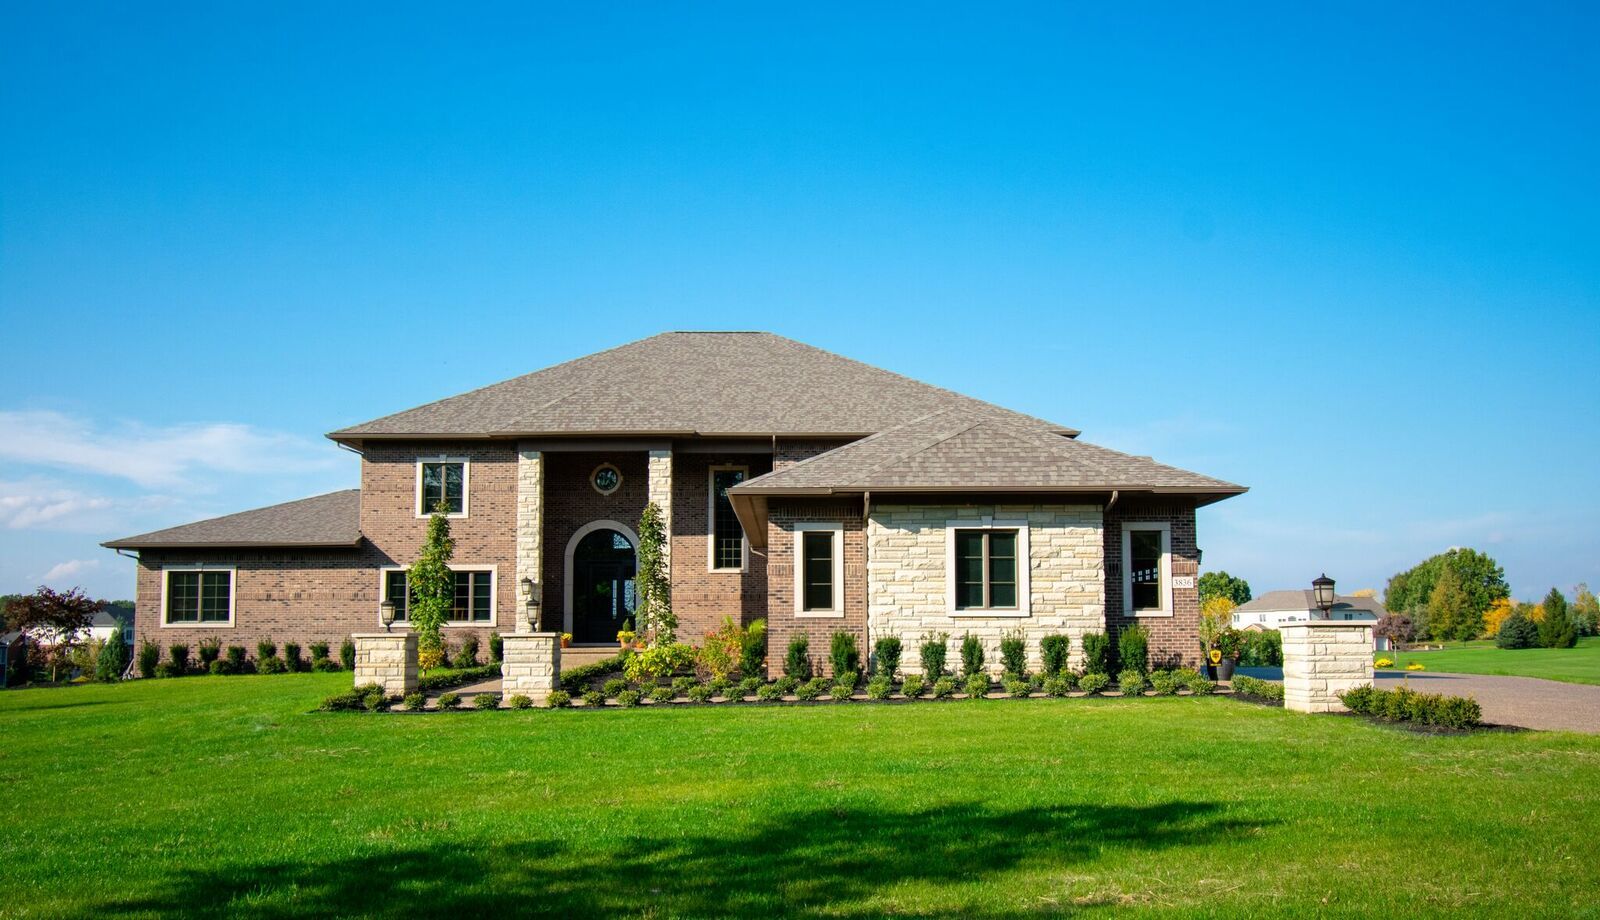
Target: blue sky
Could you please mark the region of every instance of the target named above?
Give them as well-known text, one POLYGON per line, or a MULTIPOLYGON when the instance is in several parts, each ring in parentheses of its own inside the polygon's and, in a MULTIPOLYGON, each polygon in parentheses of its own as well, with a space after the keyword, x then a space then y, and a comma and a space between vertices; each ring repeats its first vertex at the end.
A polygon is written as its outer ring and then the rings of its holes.
POLYGON ((1205 566, 1245 575, 1258 590, 1302 585, 1324 569, 1345 588, 1381 587, 1388 575, 1450 545, 1475 545, 1501 560, 1519 597, 1600 578, 1600 390, 1595 365, 1600 309, 1600 31, 1592 5, 1348 5, 1305 11, 1279 5, 636 5, 351 5, 5 5, 0 22, 0 592, 78 583, 103 596, 131 596, 133 564, 96 546, 103 539, 356 484, 357 460, 320 436, 336 428, 667 329, 766 329, 1082 429, 1086 439, 1250 485, 1251 493, 1200 513, 1205 566))

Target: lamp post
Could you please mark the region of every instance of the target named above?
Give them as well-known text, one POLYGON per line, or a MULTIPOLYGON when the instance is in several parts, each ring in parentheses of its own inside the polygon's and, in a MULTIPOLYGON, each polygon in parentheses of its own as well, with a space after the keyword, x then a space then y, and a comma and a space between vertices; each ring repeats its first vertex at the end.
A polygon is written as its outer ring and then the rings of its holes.
POLYGON ((540 607, 539 592, 539 584, 528 577, 524 577, 520 583, 526 597, 525 603, 528 614, 529 627, 532 632, 540 632, 539 611, 540 607))
POLYGON ((1325 620, 1335 603, 1334 580, 1328 577, 1325 573, 1312 581, 1315 605, 1322 610, 1325 620))
POLYGON ((392 624, 396 618, 396 604, 391 600, 386 599, 380 603, 380 619, 386 632, 390 632, 392 624))

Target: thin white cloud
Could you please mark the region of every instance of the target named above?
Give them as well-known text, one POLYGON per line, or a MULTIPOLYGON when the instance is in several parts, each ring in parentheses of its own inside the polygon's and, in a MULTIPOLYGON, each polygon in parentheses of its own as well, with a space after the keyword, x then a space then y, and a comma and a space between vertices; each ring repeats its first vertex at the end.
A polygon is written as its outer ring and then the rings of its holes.
POLYGON ((0 482, 0 528, 15 530, 43 530, 97 532, 119 524, 130 516, 170 506, 176 500, 166 495, 145 495, 118 497, 89 493, 52 482, 51 481, 0 482))
POLYGON ((75 578, 90 570, 98 569, 100 565, 99 560, 72 559, 57 564, 46 572, 43 579, 46 583, 75 578))
POLYGON ((213 473, 261 475, 279 475, 330 470, 341 460, 325 443, 280 432, 263 431, 244 424, 218 423, 152 427, 127 422, 102 429, 85 420, 50 411, 0 411, 0 459, 124 479, 147 488, 193 487, 196 474, 213 473))

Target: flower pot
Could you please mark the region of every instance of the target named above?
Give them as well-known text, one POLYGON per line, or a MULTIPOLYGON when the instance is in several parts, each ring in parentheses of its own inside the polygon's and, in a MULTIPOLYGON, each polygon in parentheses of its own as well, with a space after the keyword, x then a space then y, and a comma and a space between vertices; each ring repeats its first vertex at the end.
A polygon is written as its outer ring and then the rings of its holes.
POLYGON ((1215 680, 1228 681, 1232 679, 1236 663, 1235 659, 1224 657, 1214 669, 1216 674, 1215 680))

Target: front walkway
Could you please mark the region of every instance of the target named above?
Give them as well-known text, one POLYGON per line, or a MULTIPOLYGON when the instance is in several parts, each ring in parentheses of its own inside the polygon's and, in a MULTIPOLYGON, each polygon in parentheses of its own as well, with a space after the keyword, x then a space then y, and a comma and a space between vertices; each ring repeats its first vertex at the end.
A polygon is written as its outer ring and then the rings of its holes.
MULTIPOLYGON (((450 691, 431 691, 427 693, 427 708, 437 708, 437 699, 444 692, 453 692, 461 696, 461 707, 470 708, 475 697, 481 693, 502 693, 503 680, 497 676, 481 681, 454 688, 450 691)), ((561 667, 563 671, 612 658, 618 654, 618 650, 614 645, 603 647, 590 647, 568 648, 561 650, 561 667)))

